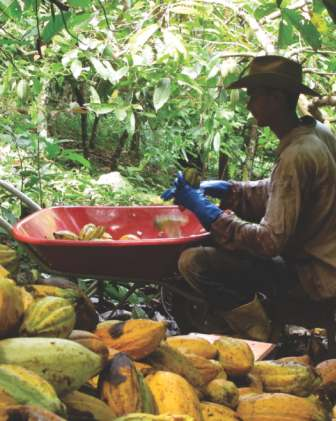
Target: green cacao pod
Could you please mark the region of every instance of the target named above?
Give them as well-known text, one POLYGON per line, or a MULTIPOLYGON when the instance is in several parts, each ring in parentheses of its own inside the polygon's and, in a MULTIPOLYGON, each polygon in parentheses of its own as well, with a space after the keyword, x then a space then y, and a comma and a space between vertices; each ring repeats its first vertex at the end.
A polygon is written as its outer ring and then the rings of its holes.
POLYGON ((184 179, 194 188, 199 188, 201 180, 201 178, 196 168, 188 167, 183 171, 184 179))
POLYGON ((0 278, 0 338, 8 337, 9 336, 13 336, 17 331, 21 322, 24 311, 23 299, 19 287, 17 287, 13 281, 7 278, 0 278))
POLYGON ((0 244, 0 265, 4 266, 9 272, 13 272, 17 269, 18 261, 18 257, 16 251, 8 246, 3 244, 0 244))
POLYGON ((74 327, 76 319, 74 307, 68 300, 58 297, 47 296, 33 303, 28 309, 24 317, 24 320, 20 328, 20 333, 25 336, 41 336, 65 338, 69 336, 74 327))
POLYGON ((37 374, 20 366, 5 364, 0 364, 0 390, 2 390, 14 399, 19 404, 23 404, 36 405, 61 415, 65 414, 65 407, 59 399, 53 387, 44 379, 37 374))

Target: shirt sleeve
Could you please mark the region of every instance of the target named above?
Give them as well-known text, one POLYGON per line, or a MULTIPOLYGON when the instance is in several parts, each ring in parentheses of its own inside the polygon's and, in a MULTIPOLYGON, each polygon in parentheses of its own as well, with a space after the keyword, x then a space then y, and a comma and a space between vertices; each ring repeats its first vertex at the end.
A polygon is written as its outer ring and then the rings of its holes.
POLYGON ((269 194, 270 179, 262 179, 262 180, 242 182, 233 181, 231 190, 228 198, 221 202, 221 206, 224 210, 226 208, 232 210, 241 218, 251 222, 260 222, 261 218, 265 215, 266 206, 269 194))
POLYGON ((292 235, 295 231, 300 211, 301 203, 301 195, 300 186, 302 183, 302 170, 296 161, 298 154, 292 153, 282 159, 280 159, 273 170, 269 185, 269 195, 264 215, 259 223, 252 223, 243 219, 233 212, 228 211, 222 213, 216 221, 211 225, 211 231, 215 240, 222 248, 230 250, 245 250, 255 255, 269 257, 281 255, 284 248, 292 235))

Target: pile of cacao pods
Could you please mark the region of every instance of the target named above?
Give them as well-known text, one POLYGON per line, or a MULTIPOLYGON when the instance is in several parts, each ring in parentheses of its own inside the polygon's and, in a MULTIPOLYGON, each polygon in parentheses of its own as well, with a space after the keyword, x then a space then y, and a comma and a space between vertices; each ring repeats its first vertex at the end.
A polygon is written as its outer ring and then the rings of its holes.
POLYGON ((327 360, 315 367, 311 365, 308 357, 290 357, 279 360, 255 361, 253 353, 246 341, 226 336, 187 335, 167 336, 166 322, 146 319, 112 320, 99 323, 97 315, 91 302, 75 284, 61 279, 52 278, 24 287, 18 286, 4 267, 0 266, 0 420, 61 421, 228 421, 326 421, 332 419, 333 410, 330 398, 336 391, 336 360, 327 360))

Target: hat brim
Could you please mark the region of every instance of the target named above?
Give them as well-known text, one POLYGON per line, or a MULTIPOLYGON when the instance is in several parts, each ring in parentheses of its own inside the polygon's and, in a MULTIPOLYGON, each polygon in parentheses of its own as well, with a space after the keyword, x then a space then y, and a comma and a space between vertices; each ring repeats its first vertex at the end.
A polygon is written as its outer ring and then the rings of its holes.
POLYGON ((320 96, 319 93, 302 84, 298 84, 290 78, 276 73, 256 73, 258 74, 249 75, 242 78, 237 81, 232 83, 226 87, 226 89, 247 88, 263 87, 272 88, 276 88, 285 90, 291 92, 302 93, 311 96, 320 96))

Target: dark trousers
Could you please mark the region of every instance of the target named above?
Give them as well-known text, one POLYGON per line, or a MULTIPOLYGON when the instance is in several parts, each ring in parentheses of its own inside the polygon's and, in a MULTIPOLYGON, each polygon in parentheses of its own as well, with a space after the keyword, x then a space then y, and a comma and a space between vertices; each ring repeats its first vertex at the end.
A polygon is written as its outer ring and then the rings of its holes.
POLYGON ((287 295, 291 290, 296 290, 305 295, 299 284, 298 276, 281 257, 271 258, 260 258, 244 252, 232 252, 204 246, 186 249, 181 255, 179 261, 179 271, 188 284, 208 301, 224 310, 229 310, 251 301, 257 292, 264 294, 271 300, 282 295, 287 295))

